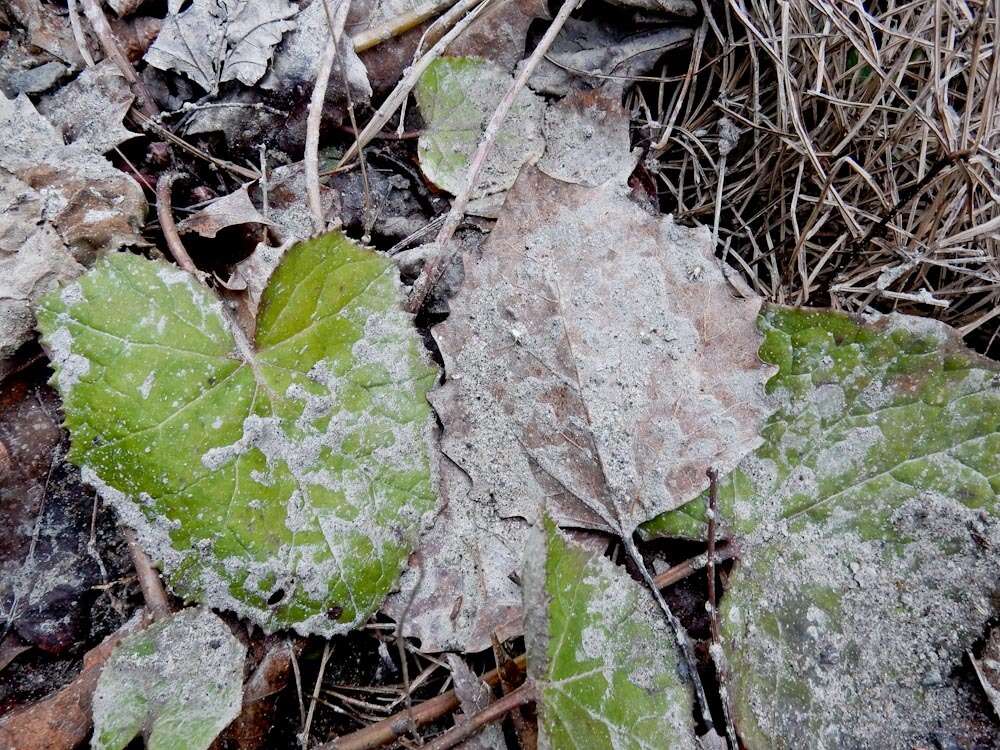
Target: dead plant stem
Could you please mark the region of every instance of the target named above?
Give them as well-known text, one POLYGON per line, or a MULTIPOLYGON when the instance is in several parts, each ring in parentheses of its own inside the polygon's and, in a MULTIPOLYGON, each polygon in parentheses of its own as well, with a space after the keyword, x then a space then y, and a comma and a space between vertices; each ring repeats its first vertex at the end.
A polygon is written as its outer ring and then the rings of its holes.
POLYGON ((315 232, 319 233, 325 231, 326 223, 320 195, 318 146, 319 142, 319 134, 329 80, 338 51, 350 0, 340 0, 334 12, 330 9, 329 0, 319 0, 325 3, 329 25, 329 40, 323 54, 309 103, 304 158, 307 196, 315 232))
POLYGON ((425 746, 426 750, 450 750, 476 734, 488 725, 503 718, 512 711, 536 700, 536 691, 533 683, 529 680, 513 691, 492 702, 484 709, 476 713, 463 723, 447 731, 425 746))
POLYGON ((171 607, 162 581, 150 559, 140 546, 135 530, 124 526, 122 532, 128 546, 130 555, 137 574, 139 584, 147 609, 154 620, 161 620, 169 616, 171 612, 171 607))
POLYGON ((435 286, 443 273, 450 265, 456 250, 450 248, 450 241, 463 218, 487 157, 492 150, 500 130, 515 100, 549 50, 571 14, 578 6, 581 0, 564 0, 562 7, 506 92, 488 122, 468 170, 463 188, 454 201, 445 221, 436 238, 437 254, 427 262, 415 283, 406 307, 413 314, 422 308, 426 298, 435 286))

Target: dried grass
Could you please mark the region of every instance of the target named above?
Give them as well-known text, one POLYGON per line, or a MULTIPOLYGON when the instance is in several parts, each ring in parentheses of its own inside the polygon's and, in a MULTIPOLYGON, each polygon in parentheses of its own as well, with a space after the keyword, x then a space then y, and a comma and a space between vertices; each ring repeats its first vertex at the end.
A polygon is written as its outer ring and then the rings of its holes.
POLYGON ((742 269, 759 291, 771 300, 793 305, 828 305, 853 312, 893 309, 940 318, 971 334, 981 349, 990 349, 1000 332, 1000 184, 997 173, 1000 144, 1000 68, 996 47, 1000 34, 1000 1, 919 0, 870 3, 811 0, 722 0, 706 17, 695 38, 687 71, 635 89, 633 103, 648 119, 640 138, 652 147, 647 166, 656 176, 665 206, 681 217, 715 226, 722 255, 742 269))

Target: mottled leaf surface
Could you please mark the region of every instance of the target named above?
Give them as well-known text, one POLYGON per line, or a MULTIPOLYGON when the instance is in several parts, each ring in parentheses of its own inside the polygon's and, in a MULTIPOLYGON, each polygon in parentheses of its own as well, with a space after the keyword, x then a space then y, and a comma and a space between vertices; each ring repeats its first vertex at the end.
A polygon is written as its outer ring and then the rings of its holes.
POLYGON ((451 316, 433 331, 445 361, 448 381, 431 396, 444 426, 443 451, 472 478, 471 499, 493 506, 500 517, 536 518, 543 507, 562 525, 629 535, 637 525, 696 496, 705 485, 705 466, 731 467, 759 444, 758 428, 766 414, 763 384, 770 370, 758 360, 757 297, 736 298, 723 278, 706 230, 677 227, 670 218, 649 214, 630 198, 625 187, 613 181, 596 188, 569 185, 526 167, 506 200, 505 209, 476 263, 467 263, 464 286, 451 303, 451 316))
POLYGON ((648 591, 603 556, 569 540, 548 517, 533 533, 524 566, 525 608, 525 633, 529 674, 538 689, 539 747, 546 749, 597 747, 615 750, 682 750, 696 747, 692 715, 693 691, 681 672, 681 662, 671 632, 648 591))
POLYGON ((38 316, 54 365, 72 439, 70 457, 139 534, 153 558, 163 563, 178 594, 251 617, 267 630, 293 626, 303 633, 341 633, 360 623, 383 601, 413 546, 422 517, 436 506, 429 468, 430 410, 424 395, 435 379, 409 317, 400 310, 398 282, 392 262, 334 232, 292 247, 273 274, 258 313, 255 347, 234 333, 216 297, 173 266, 124 254, 110 256, 79 281, 45 298, 38 316))
POLYGON ((0 173, 0 378, 9 369, 8 357, 33 336, 35 322, 33 305, 57 283, 75 278, 101 254, 131 243, 141 244, 140 230, 146 207, 142 189, 131 177, 120 171, 84 140, 67 145, 54 125, 38 113, 25 95, 12 100, 0 97, 0 173))
POLYGON ((454 651, 477 652, 490 648, 493 632, 502 640, 522 634, 522 591, 516 582, 526 541, 531 527, 525 520, 517 517, 503 518, 498 515, 495 504, 471 498, 468 476, 444 456, 440 459, 438 488, 443 507, 430 528, 421 535, 420 542, 399 582, 399 590, 387 598, 381 611, 399 622, 404 635, 418 638, 424 652, 454 651))
POLYGON ((247 85, 253 85, 263 77, 275 47, 281 40, 283 33, 295 27, 295 22, 289 20, 298 10, 286 0, 195 0, 189 8, 179 13, 169 13, 156 40, 143 59, 160 70, 173 70, 182 73, 210 93, 217 93, 220 83, 237 79, 247 85))
MULTIPOLYGON (((418 154, 423 172, 435 185, 456 195, 465 187, 470 162, 489 120, 513 79, 505 70, 495 63, 475 57, 445 57, 435 60, 420 78, 414 92, 425 126, 418 142, 418 154)), ((544 147, 541 130, 544 101, 526 89, 519 93, 498 134, 494 145, 487 157, 472 195, 478 197, 506 190, 513 184, 522 165, 540 156, 544 147)))
MULTIPOLYGON (((751 747, 908 747, 925 745, 940 725, 959 738, 972 711, 967 686, 952 675, 996 608, 1000 562, 1000 527, 995 518, 1000 477, 1000 379, 996 365, 967 351, 955 331, 931 321, 893 315, 865 325, 840 314, 771 308, 761 319, 764 358, 781 367, 767 387, 778 408, 764 429, 765 443, 720 485, 721 519, 744 547, 744 558, 731 579, 721 612, 737 721, 751 747)), ((703 533, 704 499, 659 518, 643 530, 651 534, 698 537, 703 533)))
POLYGON ((94 731, 91 743, 92 750, 122 750, 137 736, 142 735, 149 750, 206 750, 215 738, 239 713, 242 701, 243 665, 247 649, 230 631, 226 624, 207 608, 186 609, 125 638, 117 646, 100 674, 93 700, 94 731))

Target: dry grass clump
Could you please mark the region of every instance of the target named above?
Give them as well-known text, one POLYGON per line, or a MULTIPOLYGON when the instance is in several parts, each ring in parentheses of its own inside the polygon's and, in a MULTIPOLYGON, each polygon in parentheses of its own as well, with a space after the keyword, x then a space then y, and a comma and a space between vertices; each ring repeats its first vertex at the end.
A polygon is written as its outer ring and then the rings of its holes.
POLYGON ((710 11, 696 35, 688 70, 637 90, 635 105, 647 113, 649 132, 644 134, 654 156, 646 165, 657 175, 666 205, 680 216, 715 226, 723 255, 742 268, 761 293, 772 300, 795 305, 829 305, 854 312, 892 309, 942 318, 989 350, 1000 331, 1000 182, 997 175, 1000 146, 1000 70, 996 53, 1000 32, 1000 0, 892 0, 867 4, 827 0, 723 0, 710 11))

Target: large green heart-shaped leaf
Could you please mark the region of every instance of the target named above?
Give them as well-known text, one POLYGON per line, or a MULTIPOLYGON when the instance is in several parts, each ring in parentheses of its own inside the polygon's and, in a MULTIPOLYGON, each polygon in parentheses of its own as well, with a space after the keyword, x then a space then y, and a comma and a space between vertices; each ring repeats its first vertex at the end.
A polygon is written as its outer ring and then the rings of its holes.
MULTIPOLYGON (((765 336, 761 357, 781 367, 767 387, 778 407, 763 431, 765 443, 720 485, 720 519, 741 542, 744 558, 730 579, 721 614, 737 724, 750 747, 908 747, 931 744, 928 738, 942 726, 959 738, 971 713, 966 689, 952 674, 993 613, 1000 594, 1000 526, 994 518, 1000 486, 1000 377, 996 364, 967 351, 955 331, 930 321, 894 315, 863 325, 841 314, 772 308, 759 321, 765 336)), ((704 530, 705 497, 646 524, 645 534, 700 537, 704 530)))
POLYGON ((93 700, 94 728, 91 746, 93 750, 122 750, 139 734, 143 735, 150 750, 206 750, 219 733, 239 714, 242 702, 243 668, 246 648, 230 631, 224 622, 206 608, 186 609, 123 639, 109 658, 99 677, 93 700))
POLYGON ((682 750, 696 747, 692 718, 693 692, 688 681, 680 676, 680 663, 674 637, 650 594, 597 551, 587 549, 566 537, 547 516, 530 538, 524 569, 525 629, 529 674, 537 686, 540 748, 613 748, 617 750, 682 750))
POLYGON ((436 506, 429 465, 432 421, 425 396, 435 377, 409 316, 401 311, 397 276, 392 262, 335 232, 294 246, 278 266, 260 303, 254 347, 228 323, 220 302, 188 275, 167 264, 120 253, 102 261, 82 279, 45 298, 37 315, 54 364, 72 440, 70 458, 139 533, 146 549, 168 570, 172 587, 183 596, 248 615, 268 630, 291 626, 304 633, 342 633, 364 620, 388 593, 415 541, 422 517, 436 506))

